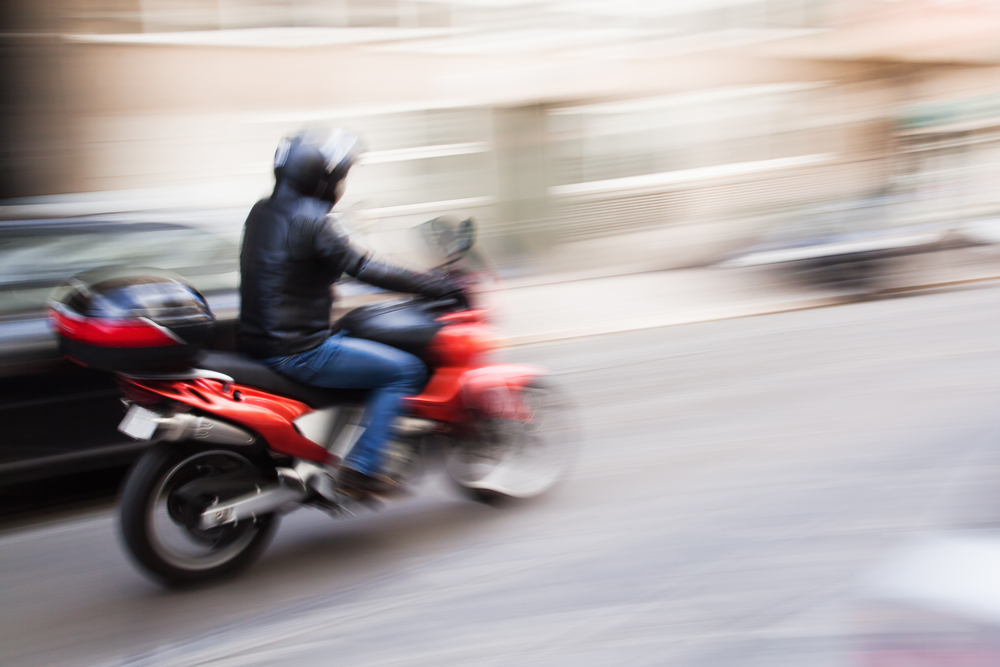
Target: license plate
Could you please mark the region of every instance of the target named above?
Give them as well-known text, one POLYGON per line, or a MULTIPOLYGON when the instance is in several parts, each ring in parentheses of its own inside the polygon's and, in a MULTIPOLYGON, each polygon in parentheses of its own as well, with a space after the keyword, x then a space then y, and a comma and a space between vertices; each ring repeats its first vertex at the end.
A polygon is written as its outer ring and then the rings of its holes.
POLYGON ((131 406, 126 415, 118 427, 118 430, 138 440, 150 440, 158 425, 156 419, 160 416, 154 412, 136 405, 131 406))

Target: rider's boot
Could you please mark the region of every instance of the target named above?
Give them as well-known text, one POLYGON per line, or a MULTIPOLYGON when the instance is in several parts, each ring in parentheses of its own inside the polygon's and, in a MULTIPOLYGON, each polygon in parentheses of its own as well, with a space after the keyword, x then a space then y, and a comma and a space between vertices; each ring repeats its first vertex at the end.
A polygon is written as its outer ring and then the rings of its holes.
POLYGON ((330 467, 308 461, 299 461, 295 467, 295 471, 306 487, 314 494, 331 501, 335 499, 337 492, 337 487, 334 478, 334 472, 330 467))
POLYGON ((394 435, 383 446, 379 456, 366 459, 354 459, 350 454, 337 475, 338 490, 352 498, 389 497, 400 495, 409 489, 406 481, 411 481, 418 457, 417 447, 414 439, 399 431, 399 419, 394 426, 394 435), (376 472, 370 473, 361 471, 377 461, 376 472))
POLYGON ((398 495, 402 492, 403 488, 400 481, 383 474, 366 474, 350 467, 342 466, 337 477, 337 489, 348 496, 357 500, 363 500, 373 497, 386 497, 398 495))

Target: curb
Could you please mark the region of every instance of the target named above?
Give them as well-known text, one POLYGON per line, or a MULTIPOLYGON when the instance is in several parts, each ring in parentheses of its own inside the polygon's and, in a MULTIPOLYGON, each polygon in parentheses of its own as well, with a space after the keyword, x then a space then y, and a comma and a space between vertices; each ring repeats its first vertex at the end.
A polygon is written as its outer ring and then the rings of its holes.
POLYGON ((665 314, 621 322, 570 330, 506 336, 506 347, 510 348, 582 338, 677 326, 809 310, 849 304, 871 299, 927 290, 940 289, 1000 280, 1000 274, 982 277, 936 282, 903 287, 888 288, 861 295, 849 295, 809 298, 767 306, 728 308, 712 314, 682 313, 665 314))

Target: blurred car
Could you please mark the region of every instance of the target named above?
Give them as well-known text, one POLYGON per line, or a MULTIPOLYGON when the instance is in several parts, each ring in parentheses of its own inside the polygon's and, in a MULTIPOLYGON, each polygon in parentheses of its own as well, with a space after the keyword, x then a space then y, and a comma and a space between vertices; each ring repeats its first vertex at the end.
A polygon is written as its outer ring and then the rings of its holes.
POLYGON ((113 219, 77 218, 0 222, 0 436, 0 485, 128 463, 144 448, 116 431, 121 415, 119 393, 110 376, 85 369, 62 360, 46 319, 45 302, 52 289, 72 276, 90 269, 109 266, 153 266, 174 271, 189 280, 206 296, 220 324, 216 346, 231 347, 238 310, 238 245, 236 240, 184 223, 152 222, 125 222, 113 219))
MULTIPOLYGON (((31 370, 31 366, 58 359, 55 341, 44 322, 45 300, 53 288, 74 275, 93 268, 112 266, 153 266, 174 271, 191 281, 206 296, 228 295, 231 302, 238 285, 237 243, 211 232, 181 224, 154 222, 125 223, 113 220, 81 218, 56 220, 0 222, 0 376, 31 370)), ((224 316, 233 317, 232 308, 222 308, 224 316)))
POLYGON ((853 288, 865 289, 873 287, 892 258, 939 249, 950 243, 949 224, 905 224, 895 215, 900 196, 878 195, 867 198, 841 201, 811 206, 797 210, 769 229, 760 242, 729 257, 721 264, 728 267, 778 265, 804 282, 815 284, 830 284, 853 288))

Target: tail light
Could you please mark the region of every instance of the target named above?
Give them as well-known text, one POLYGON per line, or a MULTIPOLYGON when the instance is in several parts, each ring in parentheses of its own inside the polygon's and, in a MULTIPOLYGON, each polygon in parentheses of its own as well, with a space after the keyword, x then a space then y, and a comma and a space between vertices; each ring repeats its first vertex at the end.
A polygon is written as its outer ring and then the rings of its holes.
POLYGON ((165 346, 183 344, 182 340, 168 330, 148 320, 138 319, 122 320, 78 317, 65 310, 61 312, 54 306, 49 309, 49 320, 54 330, 58 335, 73 341, 90 345, 105 347, 130 348, 165 346))

